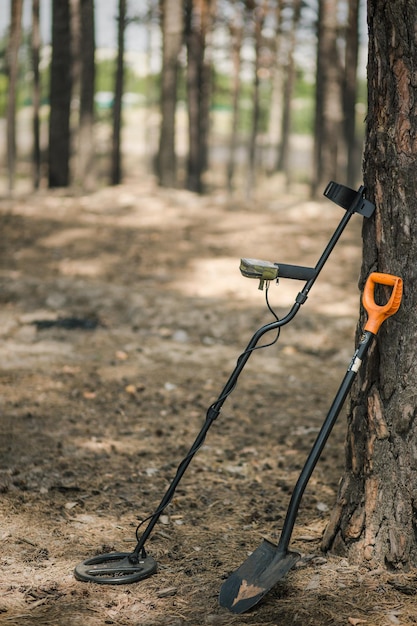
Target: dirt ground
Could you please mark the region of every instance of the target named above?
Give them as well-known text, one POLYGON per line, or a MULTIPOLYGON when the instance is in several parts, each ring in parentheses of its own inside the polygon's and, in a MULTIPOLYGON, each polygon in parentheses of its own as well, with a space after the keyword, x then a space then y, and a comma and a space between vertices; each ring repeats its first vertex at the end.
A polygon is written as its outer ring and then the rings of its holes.
MULTIPOLYGON (((241 256, 314 266, 343 211, 328 201, 310 202, 301 194, 287 194, 270 184, 249 206, 217 192, 201 198, 183 191, 159 190, 151 181, 104 189, 86 197, 42 192, 1 200, 0 498, 0 624, 5 625, 164 626, 197 625, 405 625, 417 623, 416 574, 398 575, 349 564, 345 559, 320 552, 320 542, 343 470, 345 421, 343 412, 302 499, 291 545, 304 557, 252 612, 235 616, 217 604, 221 583, 265 537, 277 540, 293 486, 353 353, 359 294, 357 285, 361 251, 361 218, 354 216, 301 310, 274 345, 255 352, 190 466, 145 547, 158 563, 158 573, 141 582, 114 587, 76 581, 73 572, 77 563, 103 552, 134 550, 136 525, 154 511, 203 424, 208 406, 217 398, 252 334, 272 318, 256 281, 240 276, 241 256)), ((301 283, 284 279, 269 288, 270 304, 280 317, 290 309, 301 283)))

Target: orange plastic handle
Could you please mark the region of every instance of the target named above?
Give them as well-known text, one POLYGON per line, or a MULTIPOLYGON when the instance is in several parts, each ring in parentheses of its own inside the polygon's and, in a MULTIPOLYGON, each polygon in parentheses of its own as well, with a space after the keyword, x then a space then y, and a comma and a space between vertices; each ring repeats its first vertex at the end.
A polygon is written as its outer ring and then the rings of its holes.
POLYGON ((367 312, 368 318, 364 330, 377 334, 382 323, 389 317, 395 314, 398 310, 401 303, 403 287, 403 282, 401 278, 393 275, 382 273, 372 272, 366 282, 362 299, 363 305, 367 312), (380 305, 376 304, 374 297, 375 284, 386 285, 392 287, 391 295, 388 301, 385 305, 380 305))

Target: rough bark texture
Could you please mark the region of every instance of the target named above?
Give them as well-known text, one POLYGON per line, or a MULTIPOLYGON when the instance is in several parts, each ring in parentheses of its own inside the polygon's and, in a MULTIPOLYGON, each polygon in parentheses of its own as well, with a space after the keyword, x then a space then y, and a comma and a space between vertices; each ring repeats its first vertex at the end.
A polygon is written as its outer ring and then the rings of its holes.
POLYGON ((346 554, 354 561, 368 561, 372 565, 384 564, 391 568, 406 568, 417 563, 417 360, 417 291, 415 287, 417 270, 417 189, 416 166, 417 144, 416 88, 417 52, 415 25, 417 0, 398 0, 394 3, 368 0, 368 18, 370 35, 368 72, 369 84, 369 106, 367 139, 365 155, 365 181, 370 199, 376 201, 375 217, 364 223, 364 253, 361 284, 372 270, 401 275, 404 280, 404 297, 399 313, 384 324, 365 365, 359 373, 349 412, 346 473, 341 481, 337 504, 324 538, 324 546, 346 554))

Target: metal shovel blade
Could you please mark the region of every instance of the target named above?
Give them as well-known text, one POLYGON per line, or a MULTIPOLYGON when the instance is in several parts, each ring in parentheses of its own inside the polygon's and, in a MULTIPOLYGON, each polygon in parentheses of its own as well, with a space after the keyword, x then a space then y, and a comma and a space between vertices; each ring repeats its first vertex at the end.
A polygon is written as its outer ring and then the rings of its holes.
POLYGON ((264 539, 263 542, 246 560, 223 584, 220 591, 219 600, 220 605, 228 609, 233 613, 240 614, 255 606, 263 597, 278 581, 282 579, 301 557, 299 553, 283 550, 279 550, 277 546, 264 539))

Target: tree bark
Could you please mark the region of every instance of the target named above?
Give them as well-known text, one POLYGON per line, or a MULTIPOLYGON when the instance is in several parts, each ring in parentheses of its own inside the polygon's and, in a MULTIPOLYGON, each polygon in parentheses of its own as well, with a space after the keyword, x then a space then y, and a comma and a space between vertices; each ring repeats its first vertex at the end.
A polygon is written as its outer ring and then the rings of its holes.
POLYGON ((71 64, 71 48, 70 9, 69 0, 53 0, 52 9, 52 49, 50 95, 49 146, 49 187, 64 187, 69 185, 70 131, 70 110, 72 87, 71 64))
POLYGON ((369 49, 368 66, 368 116, 365 155, 365 180, 369 198, 376 203, 375 217, 364 222, 361 285, 371 271, 376 270, 398 275, 404 279, 404 296, 400 311, 383 326, 365 366, 360 371, 350 402, 346 451, 346 470, 340 485, 337 502, 323 540, 323 547, 347 555, 351 560, 396 569, 417 565, 417 465, 417 291, 415 287, 417 276, 417 213, 416 209, 417 187, 416 169, 417 139, 417 117, 415 113, 417 58, 417 45, 415 37, 415 17, 417 10, 417 0, 398 0, 394 3, 368 0, 369 49))
POLYGON ((16 159, 16 107, 18 74, 19 68, 18 54, 21 41, 22 29, 22 14, 23 0, 16 0, 11 3, 11 21, 10 34, 8 48, 8 70, 9 78, 7 104, 7 152, 8 174, 8 183, 9 191, 13 190, 15 181, 16 159))

